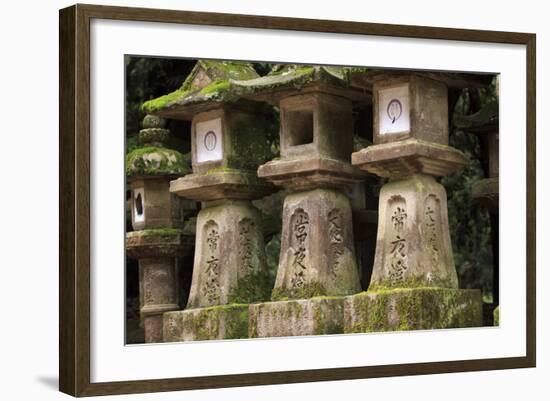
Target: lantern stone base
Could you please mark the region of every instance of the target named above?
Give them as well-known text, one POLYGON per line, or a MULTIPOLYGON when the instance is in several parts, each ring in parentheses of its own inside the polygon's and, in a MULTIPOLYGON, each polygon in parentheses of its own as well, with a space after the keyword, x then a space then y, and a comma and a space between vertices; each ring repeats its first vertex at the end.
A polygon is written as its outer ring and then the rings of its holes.
POLYGON ((340 296, 353 294, 360 291, 360 285, 353 241, 351 208, 349 199, 340 191, 325 189, 318 189, 290 194, 285 198, 283 209, 280 258, 277 276, 271 299, 275 301, 293 299, 305 299, 317 296, 340 296))
POLYGON ((163 316, 163 332, 164 342, 193 341, 231 339, 239 339, 248 338, 248 304, 231 304, 226 305, 184 310, 165 313, 163 316))
POLYGON ((373 292, 365 292, 346 298, 344 309, 344 333, 419 330, 453 328, 478 327, 482 326, 482 298, 480 290, 463 290, 439 288, 402 289, 384 290, 373 292))
POLYGON ((248 333, 250 338, 269 337, 304 336, 308 335, 335 334, 343 333, 343 323, 344 297, 321 297, 308 299, 272 302, 251 304, 249 308, 249 329, 248 333))

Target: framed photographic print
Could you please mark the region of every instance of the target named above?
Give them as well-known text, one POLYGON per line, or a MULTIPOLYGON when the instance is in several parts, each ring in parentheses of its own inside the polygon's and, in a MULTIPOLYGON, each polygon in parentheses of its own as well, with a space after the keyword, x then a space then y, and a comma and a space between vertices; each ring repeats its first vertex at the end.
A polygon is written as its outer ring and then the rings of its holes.
POLYGON ((60 391, 76 396, 85 396, 531 367, 535 366, 535 38, 534 34, 85 5, 60 10, 60 391))

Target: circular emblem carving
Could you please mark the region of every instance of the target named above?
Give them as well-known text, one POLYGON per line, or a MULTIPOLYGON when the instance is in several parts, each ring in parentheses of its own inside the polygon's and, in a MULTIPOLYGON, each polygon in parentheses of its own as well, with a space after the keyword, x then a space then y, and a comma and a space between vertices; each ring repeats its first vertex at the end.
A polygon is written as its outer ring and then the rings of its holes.
POLYGON ((403 110, 401 102, 397 99, 393 99, 388 103, 387 110, 387 114, 390 119, 392 122, 392 124, 396 122, 401 116, 403 110))
POLYGON ((205 148, 209 151, 211 151, 215 149, 217 143, 217 139, 216 134, 214 131, 208 131, 205 136, 204 139, 204 144, 205 148))

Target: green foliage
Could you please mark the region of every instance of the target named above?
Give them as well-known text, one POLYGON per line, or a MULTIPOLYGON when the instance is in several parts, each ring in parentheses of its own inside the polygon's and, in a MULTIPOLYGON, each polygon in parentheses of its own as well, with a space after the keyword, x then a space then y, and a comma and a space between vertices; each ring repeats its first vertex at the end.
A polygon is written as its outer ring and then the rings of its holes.
POLYGON ((458 272, 461 288, 481 288, 487 294, 492 293, 492 286, 493 262, 491 244, 491 231, 489 215, 486 209, 473 199, 471 189, 473 184, 485 177, 480 161, 483 157, 478 136, 456 126, 456 122, 467 121, 469 116, 476 115, 478 125, 491 122, 495 115, 493 112, 484 114, 480 113, 481 108, 494 110, 497 99, 494 84, 491 88, 475 90, 464 90, 456 103, 450 128, 450 145, 463 151, 471 160, 463 172, 457 173, 442 179, 442 184, 446 187, 448 198, 449 223, 456 267, 458 272))

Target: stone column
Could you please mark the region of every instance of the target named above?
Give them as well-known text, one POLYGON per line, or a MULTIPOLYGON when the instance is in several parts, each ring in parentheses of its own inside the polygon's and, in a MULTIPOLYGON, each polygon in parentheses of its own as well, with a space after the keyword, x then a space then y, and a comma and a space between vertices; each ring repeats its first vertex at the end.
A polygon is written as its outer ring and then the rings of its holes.
POLYGON ((235 82, 259 79, 252 63, 206 60, 198 60, 190 74, 176 91, 144 103, 143 109, 155 115, 192 122, 191 135, 193 173, 171 182, 169 191, 182 199, 191 199, 202 203, 202 208, 197 217, 195 254, 191 291, 186 310, 166 313, 164 317, 164 334, 167 341, 203 340, 246 337, 248 329, 248 303, 266 299, 273 285, 267 270, 259 212, 251 205, 251 200, 261 198, 273 192, 273 187, 256 176, 257 166, 273 157, 270 146, 271 121, 275 121, 274 109, 264 103, 245 100, 235 86, 235 82))
POLYGON ((189 171, 183 161, 183 157, 179 152, 165 148, 163 144, 170 132, 164 128, 164 120, 148 115, 144 120, 143 127, 139 134, 139 140, 141 147, 128 154, 126 158, 126 170, 132 194, 131 211, 133 231, 126 234, 126 250, 128 257, 139 260, 140 310, 145 332, 145 343, 163 342, 162 317, 164 312, 179 309, 176 258, 186 255, 192 247, 192 239, 184 235, 182 228, 185 222, 185 210, 189 211, 192 205, 186 204, 169 192, 169 182, 171 178, 189 171))
POLYGON ((461 170, 467 162, 466 157, 459 151, 448 146, 447 88, 444 83, 411 73, 381 75, 373 85, 374 121, 374 145, 352 154, 352 163, 367 171, 390 179, 380 191, 377 243, 373 273, 368 292, 347 298, 345 306, 345 332, 353 332, 481 326, 481 294, 479 290, 459 290, 448 226, 446 191, 434 178, 461 170))
POLYGON ((168 313, 164 316, 164 333, 167 341, 180 341, 245 338, 248 334, 248 303, 267 300, 273 284, 267 269, 265 249, 260 212, 252 205, 251 200, 266 196, 273 191, 273 187, 256 176, 250 166, 256 166, 267 146, 262 108, 255 107, 247 108, 227 105, 195 115, 192 126, 193 173, 172 182, 170 190, 173 194, 202 202, 202 208, 197 217, 194 267, 190 295, 186 310, 168 313))
POLYGON ((353 144, 352 101, 345 96, 302 88, 302 92, 283 96, 279 103, 281 114, 281 158, 267 163, 259 167, 257 175, 288 191, 284 201, 282 220, 281 247, 277 277, 271 298, 273 302, 254 304, 250 306, 249 337, 271 337, 339 333, 343 331, 343 304, 345 296, 361 291, 354 246, 351 203, 348 195, 353 187, 364 178, 363 174, 348 163, 353 144))

